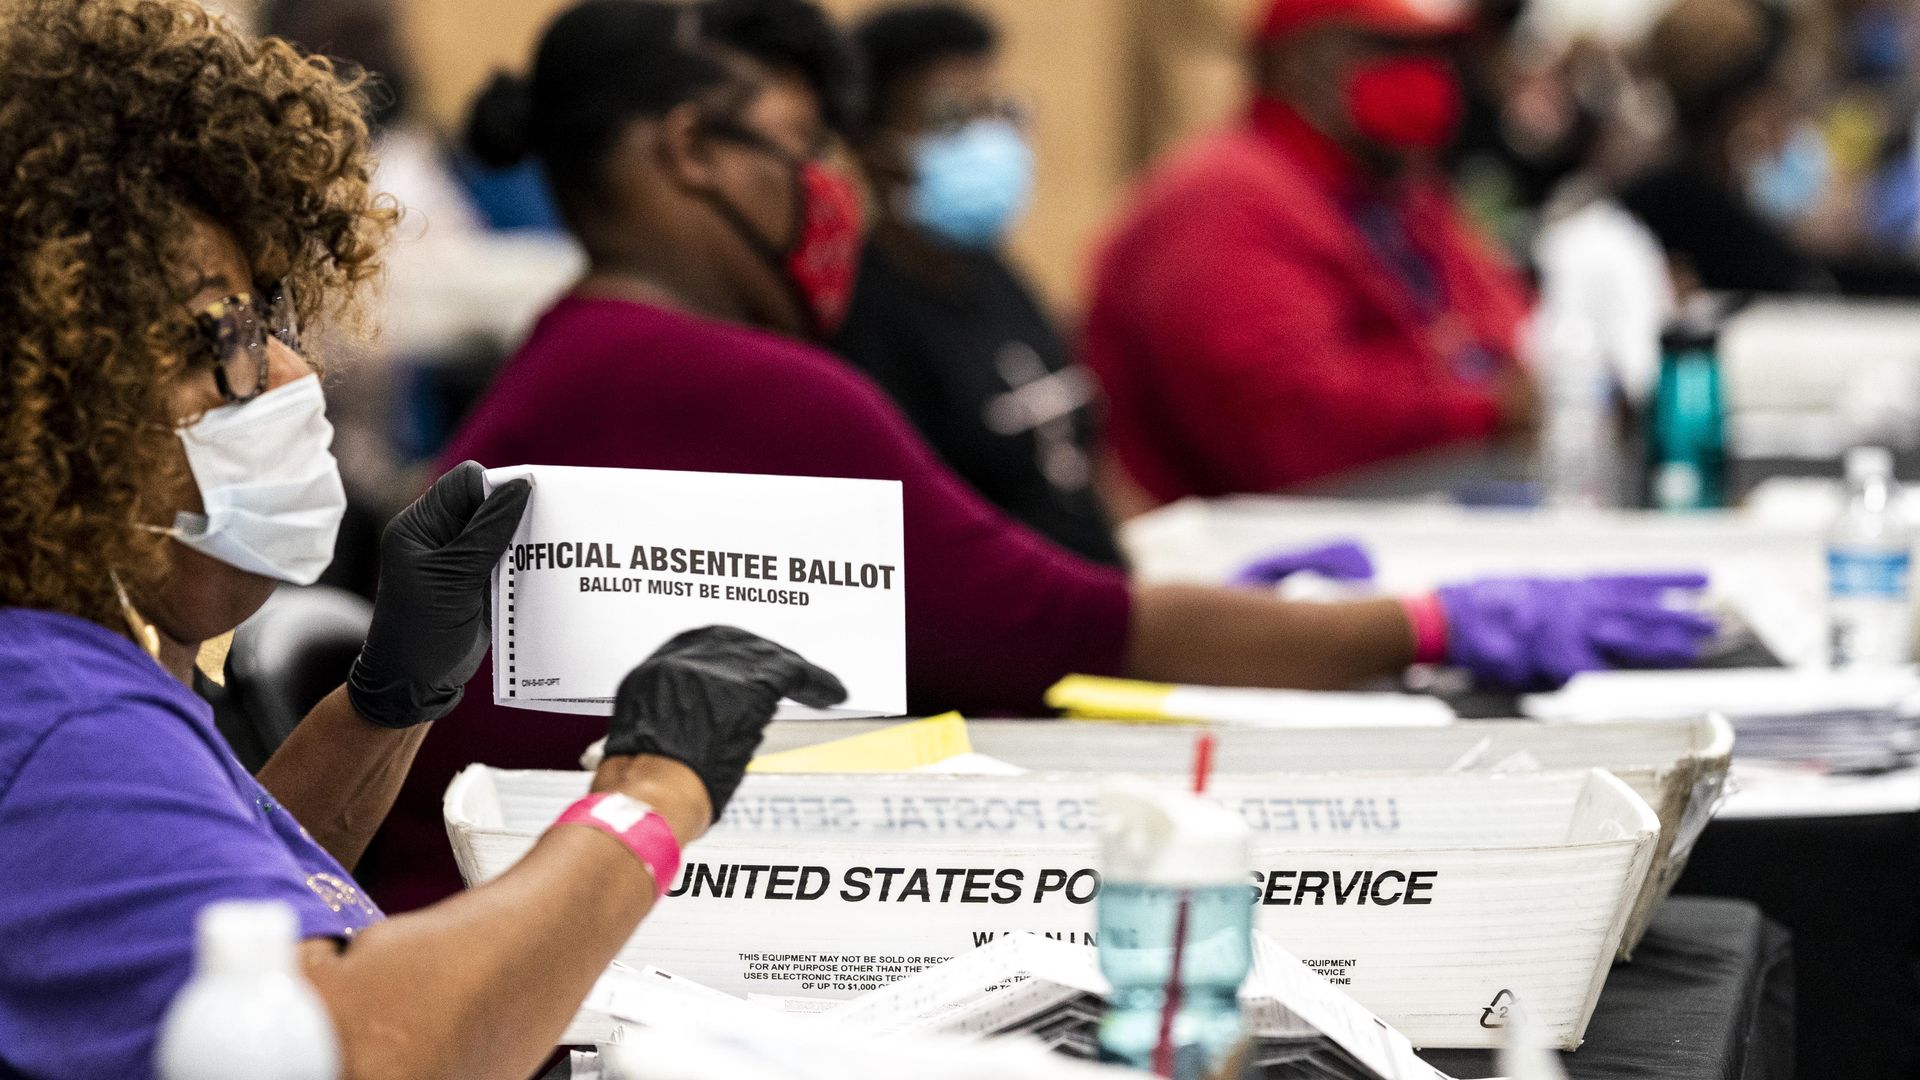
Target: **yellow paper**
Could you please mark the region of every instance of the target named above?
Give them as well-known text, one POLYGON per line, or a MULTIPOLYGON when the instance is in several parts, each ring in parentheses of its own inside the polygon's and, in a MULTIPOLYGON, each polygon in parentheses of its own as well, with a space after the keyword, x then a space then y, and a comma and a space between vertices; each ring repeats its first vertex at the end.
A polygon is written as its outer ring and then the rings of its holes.
POLYGON ((234 632, 230 630, 224 634, 203 642, 196 656, 196 665, 204 676, 213 684, 224 687, 226 662, 233 642, 234 632))
POLYGON ((1045 701, 1050 707, 1062 710, 1072 719, 1097 719, 1160 723, 1184 723, 1185 719, 1169 715, 1166 709, 1168 698, 1177 689, 1173 685, 1142 681, 1080 675, 1069 675, 1047 690, 1045 701))
POLYGON ((749 766, 748 771, 758 773, 884 773, 908 771, 972 751, 963 716, 956 712, 904 723, 877 731, 758 757, 749 766))

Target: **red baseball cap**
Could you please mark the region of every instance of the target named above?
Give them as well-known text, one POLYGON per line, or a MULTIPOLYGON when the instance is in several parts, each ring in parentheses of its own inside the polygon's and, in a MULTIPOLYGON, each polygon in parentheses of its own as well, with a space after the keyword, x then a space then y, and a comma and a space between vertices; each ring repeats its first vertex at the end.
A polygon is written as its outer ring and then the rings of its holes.
POLYGON ((1458 33, 1468 28, 1472 20, 1473 6, 1470 0, 1273 0, 1254 28, 1256 41, 1264 44, 1285 40, 1306 29, 1323 24, 1338 24, 1411 37, 1443 36, 1458 33))

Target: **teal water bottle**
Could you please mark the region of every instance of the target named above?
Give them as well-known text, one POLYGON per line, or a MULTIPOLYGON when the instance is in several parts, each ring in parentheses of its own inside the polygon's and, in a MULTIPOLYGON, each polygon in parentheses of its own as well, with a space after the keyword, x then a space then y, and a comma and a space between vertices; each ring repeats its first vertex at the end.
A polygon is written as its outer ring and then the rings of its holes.
POLYGON ((1717 328, 1696 324, 1678 324, 1663 334, 1661 366, 1650 414, 1648 441, 1648 494, 1653 507, 1673 512, 1724 507, 1727 499, 1725 417, 1717 328))
POLYGON ((1103 873, 1098 912, 1099 963, 1113 990, 1100 1029, 1101 1058, 1154 1072, 1170 988, 1177 995, 1169 1035, 1171 1074, 1177 1080, 1204 1080, 1217 1075, 1244 1036, 1237 991, 1250 970, 1253 899, 1249 883, 1250 835, 1243 819, 1210 800, 1184 793, 1136 787, 1114 788, 1102 793, 1103 873), (1180 980, 1171 980, 1176 950, 1180 957, 1180 980), (1176 949, 1180 929, 1185 939, 1176 949))

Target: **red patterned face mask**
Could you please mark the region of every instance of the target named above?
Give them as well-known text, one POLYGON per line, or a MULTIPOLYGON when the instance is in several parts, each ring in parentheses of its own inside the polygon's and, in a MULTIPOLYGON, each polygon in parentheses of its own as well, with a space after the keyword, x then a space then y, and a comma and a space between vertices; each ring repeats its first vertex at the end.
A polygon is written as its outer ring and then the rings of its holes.
POLYGON ((781 161, 791 171, 793 233, 785 244, 767 239, 747 216, 717 191, 706 194, 708 201, 785 284, 815 340, 823 341, 839 329, 847 313, 857 269, 863 229, 860 195, 852 180, 839 171, 814 160, 798 157, 761 133, 729 121, 714 121, 708 127, 714 135, 767 154, 781 161))
POLYGON ((811 320, 816 337, 830 337, 844 323, 856 275, 863 223, 860 199, 853 182, 837 170, 810 160, 799 165, 796 176, 799 229, 781 262, 784 275, 811 320))
POLYGON ((1370 62, 1354 68, 1343 89, 1347 111, 1359 134, 1383 148, 1400 151, 1433 151, 1445 147, 1457 130, 1464 112, 1463 93, 1456 73, 1444 59, 1426 56, 1407 56, 1370 62))

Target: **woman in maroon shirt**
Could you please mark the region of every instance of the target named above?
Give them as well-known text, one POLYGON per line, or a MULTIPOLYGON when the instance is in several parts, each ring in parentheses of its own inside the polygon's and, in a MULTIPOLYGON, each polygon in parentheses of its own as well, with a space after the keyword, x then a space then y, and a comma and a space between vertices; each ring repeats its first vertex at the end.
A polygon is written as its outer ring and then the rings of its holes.
MULTIPOLYGON (((529 152, 540 160, 592 269, 542 321, 448 451, 448 460, 879 478, 903 482, 906 558, 915 569, 907 590, 909 692, 915 710, 1037 711, 1049 683, 1072 671, 1213 684, 1330 688, 1397 671, 1417 657, 1415 626, 1398 600, 1293 605, 1259 593, 1187 586, 1140 586, 1050 544, 995 510, 940 464, 878 388, 825 352, 798 341, 827 334, 844 311, 858 244, 858 201, 845 172, 826 164, 853 106, 843 41, 818 9, 804 0, 712 0, 694 7, 637 0, 587 0, 560 17, 543 38, 529 83, 501 76, 479 101, 469 139, 482 158, 504 165, 529 152)), ((454 772, 475 760, 513 768, 570 768, 606 725, 600 719, 503 711, 476 694, 429 736, 399 802, 359 872, 388 910, 408 910, 459 887, 441 820, 440 797, 454 772)), ((1461 611, 1429 601, 1424 645, 1440 659, 1435 633, 1460 624, 1461 611)), ((1503 642, 1527 649, 1525 628, 1502 626, 1503 642)))

